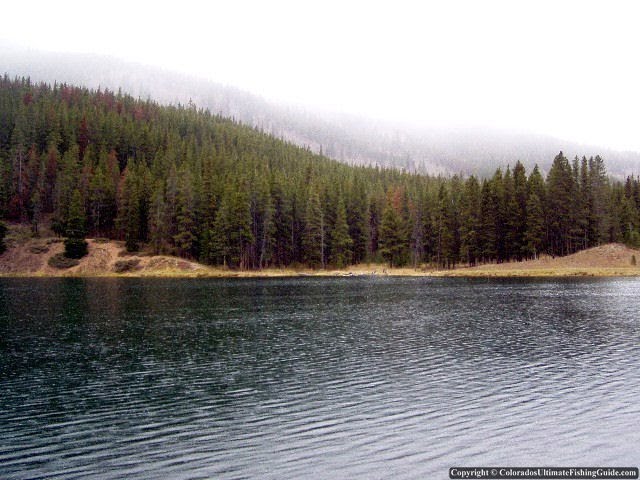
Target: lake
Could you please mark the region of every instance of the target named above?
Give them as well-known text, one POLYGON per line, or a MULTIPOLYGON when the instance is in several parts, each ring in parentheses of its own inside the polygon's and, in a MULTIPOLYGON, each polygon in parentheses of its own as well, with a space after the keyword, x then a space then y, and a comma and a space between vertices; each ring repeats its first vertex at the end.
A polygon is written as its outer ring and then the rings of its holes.
POLYGON ((640 279, 455 279, 372 278, 213 279, 0 279, 0 479, 91 478, 107 479, 264 478, 447 478, 449 466, 528 465, 638 465, 640 446, 640 279))

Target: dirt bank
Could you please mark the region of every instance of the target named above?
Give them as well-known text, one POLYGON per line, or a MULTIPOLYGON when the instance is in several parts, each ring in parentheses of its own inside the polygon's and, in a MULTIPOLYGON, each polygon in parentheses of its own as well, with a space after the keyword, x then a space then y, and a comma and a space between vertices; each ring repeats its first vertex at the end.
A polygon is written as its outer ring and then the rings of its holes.
POLYGON ((462 268, 442 273, 447 276, 551 276, 633 276, 640 275, 640 250, 630 248, 622 244, 611 243, 589 249, 564 257, 557 257, 543 256, 536 260, 485 265, 474 267, 462 268))
POLYGON ((425 268, 389 268, 383 265, 371 264, 355 265, 343 270, 280 269, 275 268, 256 271, 239 271, 211 267, 177 257, 149 255, 145 253, 129 254, 125 251, 123 242, 110 240, 88 239, 88 255, 79 260, 78 264, 69 268, 56 268, 50 264, 50 259, 64 251, 64 245, 60 238, 23 238, 16 240, 15 235, 8 243, 10 248, 0 257, 0 276, 98 276, 169 277, 268 277, 291 276, 359 276, 365 275, 388 276, 458 276, 491 277, 530 276, 625 276, 640 275, 640 267, 632 265, 634 256, 640 263, 640 252, 620 244, 609 244, 587 250, 562 258, 543 257, 537 260, 457 268, 453 270, 437 270, 425 268))

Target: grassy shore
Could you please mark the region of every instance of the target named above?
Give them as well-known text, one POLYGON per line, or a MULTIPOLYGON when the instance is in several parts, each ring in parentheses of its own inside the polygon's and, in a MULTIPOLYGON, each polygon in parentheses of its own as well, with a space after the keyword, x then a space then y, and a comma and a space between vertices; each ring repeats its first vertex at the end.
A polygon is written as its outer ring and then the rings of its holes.
POLYGON ((565 267, 551 268, 529 269, 520 269, 515 265, 511 267, 499 270, 487 269, 480 268, 474 269, 458 269, 445 272, 440 276, 453 277, 480 277, 484 278, 495 277, 599 277, 617 277, 640 276, 640 269, 631 267, 627 268, 607 268, 589 267, 577 268, 565 267))
POLYGON ((400 268, 387 269, 383 272, 375 270, 376 265, 359 265, 355 267, 367 267, 372 271, 368 272, 353 268, 340 270, 275 269, 252 270, 244 271, 213 268, 205 268, 192 271, 170 268, 148 271, 144 270, 118 273, 109 271, 101 272, 66 271, 46 272, 0 272, 0 277, 45 278, 65 277, 144 278, 275 278, 298 277, 360 277, 364 276, 413 277, 438 277, 483 278, 536 277, 627 277, 640 276, 640 268, 568 268, 546 269, 521 269, 515 268, 498 270, 484 269, 471 269, 463 268, 452 270, 419 270, 400 268))
POLYGON ((177 278, 226 277, 262 278, 320 276, 350 277, 361 276, 421 276, 444 277, 565 277, 588 276, 594 277, 639 276, 640 270, 635 259, 640 259, 640 251, 618 244, 609 244, 576 253, 570 256, 553 258, 545 257, 535 260, 468 267, 464 266, 454 269, 440 270, 425 266, 418 268, 393 268, 380 264, 362 264, 351 266, 345 269, 271 268, 260 270, 241 271, 207 266, 185 259, 169 256, 156 256, 143 253, 130 254, 124 251, 122 242, 93 239, 89 241, 89 254, 71 268, 56 268, 50 260, 63 251, 63 243, 54 238, 29 239, 13 242, 9 249, 0 257, 0 276, 7 277, 144 277, 177 278))

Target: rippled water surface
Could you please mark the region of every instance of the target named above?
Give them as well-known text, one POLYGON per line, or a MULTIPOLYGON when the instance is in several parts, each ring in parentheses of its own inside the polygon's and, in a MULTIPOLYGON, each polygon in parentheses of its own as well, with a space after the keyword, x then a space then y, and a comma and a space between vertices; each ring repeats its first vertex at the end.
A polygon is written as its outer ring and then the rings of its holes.
POLYGON ((347 278, 260 280, 0 279, 0 478, 332 478, 445 478, 453 465, 638 465, 640 456, 640 281, 633 279, 589 280, 499 280, 347 278))

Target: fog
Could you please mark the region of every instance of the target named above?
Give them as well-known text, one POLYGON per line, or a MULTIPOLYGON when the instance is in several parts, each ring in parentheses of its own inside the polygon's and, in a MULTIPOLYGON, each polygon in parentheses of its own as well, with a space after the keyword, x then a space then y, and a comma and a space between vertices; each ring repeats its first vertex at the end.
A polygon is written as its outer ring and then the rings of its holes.
POLYGON ((636 132, 640 77, 636 48, 640 43, 635 2, 511 2, 507 1, 395 2, 206 2, 125 2, 43 1, 39 2, 11 2, 3 6, 3 27, 0 39, 21 46, 54 51, 99 53, 183 72, 245 89, 271 99, 336 111, 428 126, 482 126, 549 134, 566 139, 620 149, 640 150, 640 138, 636 132))

